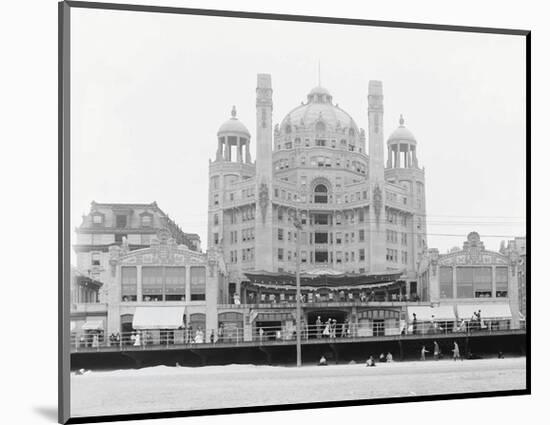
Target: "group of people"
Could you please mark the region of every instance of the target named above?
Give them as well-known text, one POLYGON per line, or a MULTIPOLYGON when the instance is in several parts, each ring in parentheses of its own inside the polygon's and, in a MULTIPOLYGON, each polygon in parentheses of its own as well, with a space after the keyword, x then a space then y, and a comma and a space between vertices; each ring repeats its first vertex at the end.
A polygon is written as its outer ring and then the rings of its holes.
POLYGON ((351 330, 350 329, 349 322, 346 318, 346 321, 340 325, 338 325, 337 320, 332 318, 328 318, 326 322, 323 323, 320 316, 318 316, 315 323, 315 331, 317 339, 324 338, 335 338, 338 336, 342 337, 346 337, 350 335, 351 330))
MULTIPOLYGON (((434 360, 440 360, 443 356, 442 352, 437 341, 434 341, 433 356, 434 360)), ((458 345, 456 341, 453 341, 453 348, 451 349, 452 357, 454 361, 461 359, 460 354, 460 350, 458 345)), ((422 345, 420 352, 420 360, 425 362, 426 358, 426 354, 431 352, 427 350, 425 345, 422 345)))

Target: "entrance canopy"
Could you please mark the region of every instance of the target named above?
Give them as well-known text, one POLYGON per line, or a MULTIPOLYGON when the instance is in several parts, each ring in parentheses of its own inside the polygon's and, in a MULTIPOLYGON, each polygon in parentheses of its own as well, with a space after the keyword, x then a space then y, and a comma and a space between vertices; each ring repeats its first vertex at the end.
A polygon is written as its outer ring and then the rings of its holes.
POLYGON ((508 303, 488 304, 484 304, 481 303, 477 304, 461 304, 457 305, 457 311, 459 319, 463 319, 467 320, 472 318, 474 312, 481 310, 481 319, 499 319, 504 320, 512 318, 510 307, 508 303))
POLYGON ((156 329, 177 329, 183 326, 183 320, 185 312, 185 306, 154 306, 150 307, 137 307, 133 319, 133 329, 145 329, 149 330, 156 329))
POLYGON ((439 306, 411 306, 407 308, 409 320, 413 321, 413 313, 417 314, 416 315, 417 321, 431 321, 433 316, 433 321, 455 321, 456 319, 453 306, 451 305, 441 305, 439 306))
POLYGON ((82 327, 82 330, 102 330, 104 329, 102 320, 91 320, 85 322, 82 327))
MULTIPOLYGON (((370 274, 342 273, 331 270, 317 269, 306 272, 300 274, 300 281, 302 289, 309 289, 313 290, 321 288, 344 289, 348 290, 361 289, 390 288, 401 277, 402 271, 383 273, 370 274)), ((251 284, 264 288, 279 289, 294 289, 296 285, 296 277, 294 273, 282 272, 252 271, 254 272, 244 272, 251 284)))

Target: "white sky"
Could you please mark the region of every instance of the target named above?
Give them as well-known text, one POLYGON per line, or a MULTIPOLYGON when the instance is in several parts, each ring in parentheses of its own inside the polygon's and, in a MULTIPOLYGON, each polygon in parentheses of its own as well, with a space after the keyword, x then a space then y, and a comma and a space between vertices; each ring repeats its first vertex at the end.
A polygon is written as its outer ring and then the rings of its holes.
POLYGON ((206 246, 208 170, 208 159, 215 157, 217 128, 230 116, 231 105, 236 104, 239 118, 249 129, 255 143, 255 89, 257 73, 271 73, 274 91, 274 123, 279 123, 287 112, 306 99, 306 95, 317 82, 317 63, 321 62, 321 81, 341 108, 349 112, 361 128, 367 128, 367 80, 376 79, 384 81, 385 139, 398 124, 399 113, 403 113, 406 125, 417 138, 419 164, 426 167, 428 244, 443 251, 462 244, 468 232, 478 230, 487 248, 497 250, 501 240, 525 234, 526 177, 525 120, 525 49, 524 37, 415 30, 129 12, 72 9, 72 51, 71 216, 73 228, 81 224, 81 214, 89 212, 90 202, 157 202, 185 231, 198 233, 206 246))

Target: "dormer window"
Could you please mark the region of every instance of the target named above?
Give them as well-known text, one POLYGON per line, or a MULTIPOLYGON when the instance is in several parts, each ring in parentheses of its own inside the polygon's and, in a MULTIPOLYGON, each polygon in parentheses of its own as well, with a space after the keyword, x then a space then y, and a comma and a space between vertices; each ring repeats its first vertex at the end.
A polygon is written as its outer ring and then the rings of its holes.
POLYGON ((93 225, 94 225, 98 226, 103 225, 103 215, 99 214, 95 214, 93 215, 92 216, 92 221, 93 225))
POLYGON ((148 214, 144 214, 141 218, 141 226, 144 227, 152 227, 152 216, 148 214))

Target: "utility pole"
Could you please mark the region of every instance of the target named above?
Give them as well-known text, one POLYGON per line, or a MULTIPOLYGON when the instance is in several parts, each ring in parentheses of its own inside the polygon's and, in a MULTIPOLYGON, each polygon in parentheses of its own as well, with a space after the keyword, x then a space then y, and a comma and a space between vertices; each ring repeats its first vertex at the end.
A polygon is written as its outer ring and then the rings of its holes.
POLYGON ((302 366, 301 345, 301 299, 300 276, 301 254, 300 250, 301 246, 301 232, 302 227, 301 220, 299 216, 297 208, 294 214, 294 225, 296 229, 296 299, 296 352, 297 358, 296 362, 298 367, 302 366))

